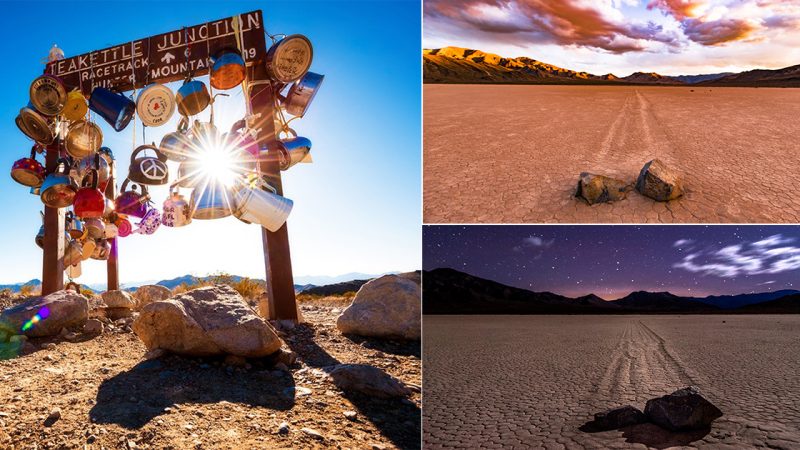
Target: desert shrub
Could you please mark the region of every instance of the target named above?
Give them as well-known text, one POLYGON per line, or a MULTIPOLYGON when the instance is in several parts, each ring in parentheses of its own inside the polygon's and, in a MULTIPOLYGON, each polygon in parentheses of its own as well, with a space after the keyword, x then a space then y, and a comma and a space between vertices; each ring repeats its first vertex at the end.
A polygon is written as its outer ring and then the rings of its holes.
POLYGON ((26 297, 30 296, 34 294, 34 286, 29 284, 20 287, 20 295, 24 297, 26 297))
POLYGON ((172 294, 175 295, 181 294, 186 292, 190 290, 190 286, 186 283, 184 282, 172 289, 172 294))
POLYGON ((230 284, 240 295, 247 299, 256 299, 265 293, 265 287, 258 281, 248 278, 243 278, 238 281, 230 284))
POLYGON ((85 297, 90 298, 94 297, 96 295, 94 291, 90 289, 84 287, 80 287, 80 294, 84 295, 85 297))
POLYGON ((1 290, 0 291, 0 298, 9 298, 13 295, 13 291, 9 288, 5 288, 1 290))

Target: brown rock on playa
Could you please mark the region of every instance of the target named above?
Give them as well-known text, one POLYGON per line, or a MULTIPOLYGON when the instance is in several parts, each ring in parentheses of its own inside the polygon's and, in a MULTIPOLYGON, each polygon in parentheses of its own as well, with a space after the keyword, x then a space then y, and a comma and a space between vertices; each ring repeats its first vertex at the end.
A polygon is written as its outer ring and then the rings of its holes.
POLYGON ((379 337, 398 337, 406 339, 420 339, 421 333, 421 290, 419 278, 411 275, 386 275, 370 281, 360 288, 352 304, 337 318, 337 328, 343 333, 379 337))
POLYGON ((71 290, 61 290, 45 296, 33 297, 19 304, 4 310, 0 315, 0 323, 2 327, 30 337, 54 336, 59 334, 63 328, 67 328, 75 326, 81 326, 88 320, 88 298, 71 290), (29 329, 22 331, 23 325, 39 313, 39 318, 29 329))
POLYGON ((682 177, 664 164, 660 159, 653 159, 644 165, 637 179, 636 188, 641 194, 658 201, 667 201, 675 199, 683 195, 683 186, 682 177))
POLYGON ((586 172, 582 172, 579 179, 575 196, 583 199, 589 204, 604 203, 617 201, 626 198, 627 194, 631 189, 631 185, 621 180, 601 175, 598 175, 586 172))
POLYGON ((144 307, 132 327, 134 331, 150 350, 159 348, 180 354, 196 356, 204 356, 229 354, 246 357, 261 357, 271 354, 280 349, 282 342, 273 328, 250 308, 238 292, 226 285, 217 285, 193 290, 170 299, 154 302, 144 307))

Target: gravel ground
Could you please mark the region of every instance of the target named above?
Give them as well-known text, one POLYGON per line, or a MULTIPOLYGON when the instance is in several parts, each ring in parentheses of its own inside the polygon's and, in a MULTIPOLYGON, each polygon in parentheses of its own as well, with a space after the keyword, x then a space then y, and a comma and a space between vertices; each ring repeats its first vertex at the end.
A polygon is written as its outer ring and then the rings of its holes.
POLYGON ((800 143, 796 138, 796 120, 800 113, 800 89, 666 87, 424 85, 424 222, 433 223, 800 223, 800 197, 795 194, 795 176, 800 163, 800 143), (579 174, 585 171, 608 175, 633 183, 645 162, 658 157, 685 177, 686 196, 667 203, 656 202, 631 191, 627 199, 611 204, 589 205, 573 197, 579 174))
POLYGON ((800 333, 800 316, 719 316, 424 316, 424 371, 423 440, 425 448, 661 448, 677 447, 725 449, 763 447, 786 450, 800 448, 800 333), (644 424, 607 432, 589 433, 579 430, 599 411, 629 403, 643 410, 646 400, 689 385, 696 385, 725 415, 713 423, 711 430, 687 433, 669 433, 653 425, 644 424))
POLYGON ((156 360, 144 361, 145 347, 122 322, 95 339, 84 335, 74 342, 55 339, 32 339, 34 351, 16 359, 0 361, 0 449, 121 449, 144 448, 160 449, 341 448, 420 448, 420 343, 343 337, 334 326, 340 309, 322 304, 304 304, 301 309, 308 323, 284 330, 287 349, 297 353, 300 362, 289 368, 276 366, 272 360, 248 360, 248 366, 232 366, 219 359, 167 356, 156 360), (339 391, 321 368, 338 363, 362 363, 374 365, 409 384, 417 391, 409 400, 383 400, 339 391), (285 421, 289 432, 280 435, 279 430, 285 421), (60 416, 54 420, 50 415, 58 409, 60 416))

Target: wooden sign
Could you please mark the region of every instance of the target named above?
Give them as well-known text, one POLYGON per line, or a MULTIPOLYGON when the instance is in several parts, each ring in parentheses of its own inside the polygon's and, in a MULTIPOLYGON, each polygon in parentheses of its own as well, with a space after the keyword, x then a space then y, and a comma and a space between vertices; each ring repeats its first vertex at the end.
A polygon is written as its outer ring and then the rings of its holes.
POLYGON ((45 73, 57 76, 71 89, 78 87, 88 97, 94 87, 100 86, 120 92, 142 87, 153 82, 169 82, 185 79, 188 75, 199 76, 209 74, 210 59, 217 51, 225 48, 238 49, 233 17, 238 17, 241 44, 240 48, 247 65, 251 66, 257 61, 265 61, 266 47, 262 13, 260 10, 184 28, 69 58, 48 63, 45 73))

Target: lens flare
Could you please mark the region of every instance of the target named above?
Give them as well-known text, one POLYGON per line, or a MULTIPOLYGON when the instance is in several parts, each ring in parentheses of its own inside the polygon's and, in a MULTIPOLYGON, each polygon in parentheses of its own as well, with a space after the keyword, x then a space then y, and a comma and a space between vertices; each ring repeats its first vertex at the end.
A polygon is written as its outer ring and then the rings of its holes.
POLYGON ((35 325, 49 317, 50 312, 48 307, 44 306, 30 319, 23 324, 21 330, 24 332, 29 330, 35 326, 35 325))

